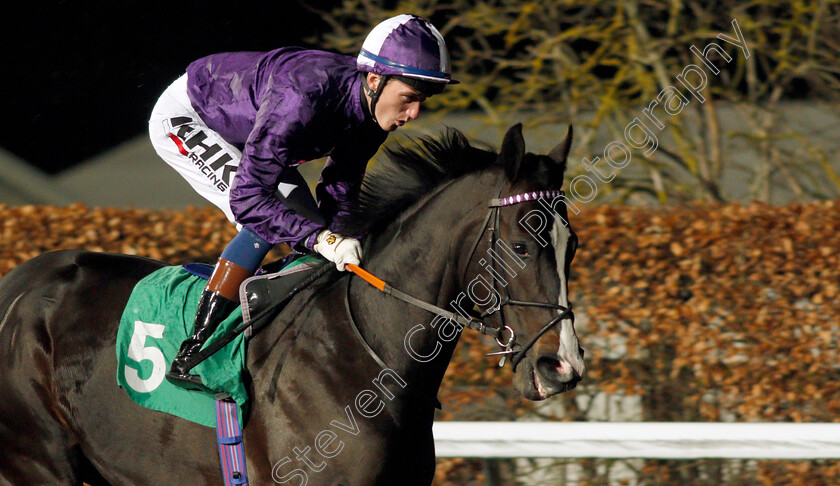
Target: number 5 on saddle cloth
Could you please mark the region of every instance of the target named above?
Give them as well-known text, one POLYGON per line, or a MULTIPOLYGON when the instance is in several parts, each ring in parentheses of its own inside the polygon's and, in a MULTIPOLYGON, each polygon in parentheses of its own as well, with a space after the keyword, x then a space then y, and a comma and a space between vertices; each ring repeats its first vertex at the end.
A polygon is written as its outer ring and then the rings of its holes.
POLYGON ((228 396, 238 405, 241 417, 247 412, 248 398, 242 379, 245 368, 245 347, 247 338, 272 320, 293 295, 334 267, 317 257, 307 256, 294 261, 278 273, 262 273, 246 280, 240 288, 241 306, 222 322, 198 355, 193 372, 200 375, 207 386, 216 391, 216 395, 176 387, 164 379, 165 372, 177 352, 182 340, 191 335, 195 311, 208 274, 205 267, 198 265, 164 267, 141 280, 134 289, 123 313, 117 336, 117 381, 131 399, 144 407, 172 414, 209 427, 216 427, 215 398, 228 396))

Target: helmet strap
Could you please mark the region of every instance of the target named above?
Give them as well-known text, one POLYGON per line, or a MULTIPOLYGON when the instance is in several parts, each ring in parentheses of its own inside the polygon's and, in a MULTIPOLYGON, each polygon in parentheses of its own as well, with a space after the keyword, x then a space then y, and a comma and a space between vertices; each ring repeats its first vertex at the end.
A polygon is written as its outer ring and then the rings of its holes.
POLYGON ((390 75, 380 75, 380 81, 376 90, 370 88, 367 81, 367 74, 364 74, 363 79, 363 84, 364 90, 367 96, 370 97, 370 114, 373 121, 378 123, 375 114, 375 110, 376 104, 383 90, 385 85, 390 78, 390 75))

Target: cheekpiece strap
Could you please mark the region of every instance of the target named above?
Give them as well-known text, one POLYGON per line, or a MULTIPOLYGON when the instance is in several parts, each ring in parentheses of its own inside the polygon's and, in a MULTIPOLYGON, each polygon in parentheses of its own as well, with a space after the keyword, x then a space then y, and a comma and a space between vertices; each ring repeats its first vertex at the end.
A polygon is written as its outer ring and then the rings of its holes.
POLYGON ((546 190, 544 191, 537 191, 500 198, 495 198, 490 200, 489 207, 501 207, 513 205, 524 202, 533 201, 544 198, 553 199, 566 196, 562 190, 546 190))

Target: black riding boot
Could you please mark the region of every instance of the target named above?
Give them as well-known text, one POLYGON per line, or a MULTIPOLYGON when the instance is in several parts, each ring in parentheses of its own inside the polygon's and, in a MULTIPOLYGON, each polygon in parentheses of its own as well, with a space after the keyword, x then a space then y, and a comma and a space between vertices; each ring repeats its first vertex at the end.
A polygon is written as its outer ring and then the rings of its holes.
POLYGON ((196 390, 208 390, 198 375, 189 374, 188 366, 193 356, 197 354, 222 321, 229 316, 238 304, 212 291, 204 290, 196 314, 194 328, 194 334, 183 342, 177 355, 174 359, 166 376, 167 380, 173 384, 182 388, 196 390))

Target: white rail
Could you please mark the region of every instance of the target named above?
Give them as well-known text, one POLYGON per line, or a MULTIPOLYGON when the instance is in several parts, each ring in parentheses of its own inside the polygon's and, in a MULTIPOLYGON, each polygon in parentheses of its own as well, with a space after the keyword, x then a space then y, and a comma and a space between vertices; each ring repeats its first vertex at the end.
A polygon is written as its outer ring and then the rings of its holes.
POLYGON ((642 458, 675 459, 724 458, 731 459, 840 459, 840 423, 712 423, 658 422, 629 423, 607 422, 438 422, 433 425, 437 457, 506 458, 642 458))

